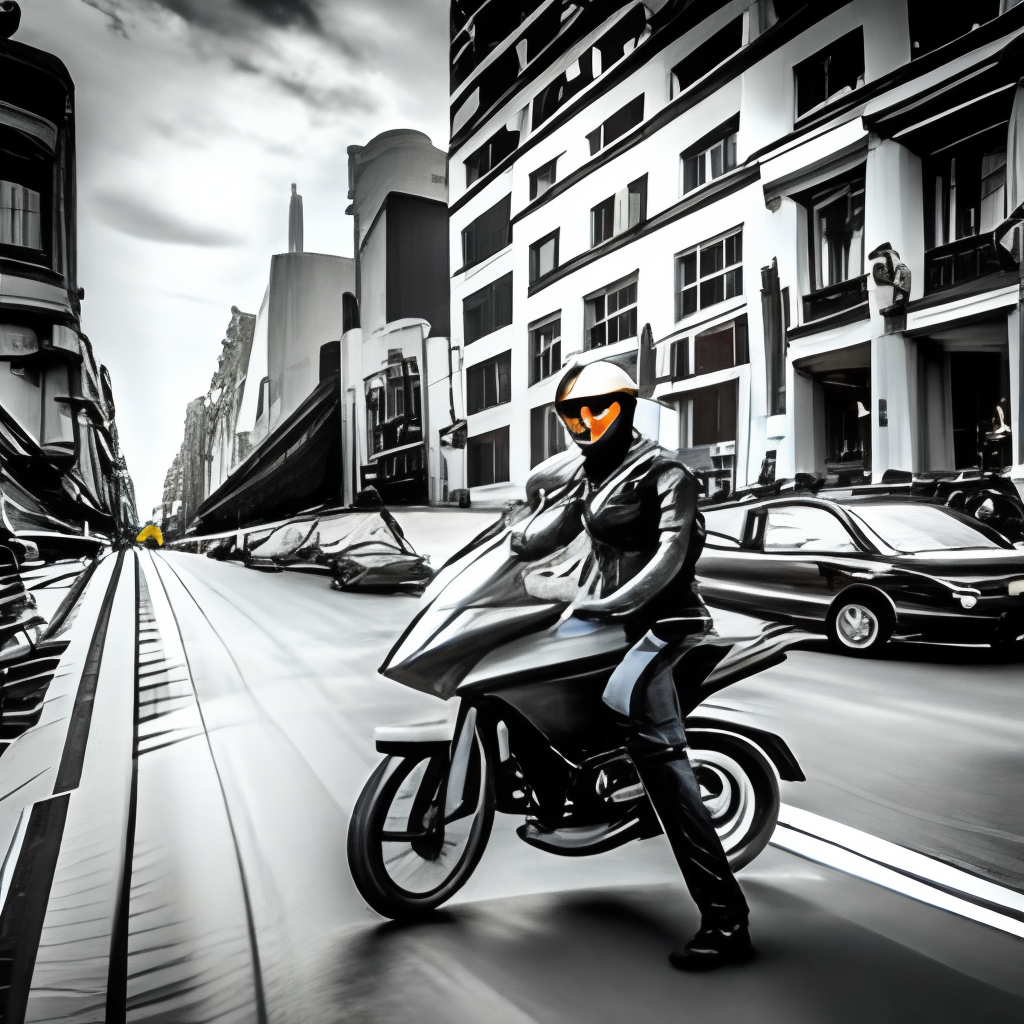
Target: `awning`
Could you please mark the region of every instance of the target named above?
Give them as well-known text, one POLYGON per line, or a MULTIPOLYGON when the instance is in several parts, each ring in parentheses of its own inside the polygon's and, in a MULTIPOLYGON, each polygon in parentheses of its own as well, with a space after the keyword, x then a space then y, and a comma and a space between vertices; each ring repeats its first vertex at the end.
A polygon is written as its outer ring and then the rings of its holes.
POLYGON ((199 535, 286 517, 339 497, 342 489, 340 393, 337 376, 332 376, 320 384, 297 410, 275 429, 255 452, 251 454, 197 510, 192 524, 199 535))

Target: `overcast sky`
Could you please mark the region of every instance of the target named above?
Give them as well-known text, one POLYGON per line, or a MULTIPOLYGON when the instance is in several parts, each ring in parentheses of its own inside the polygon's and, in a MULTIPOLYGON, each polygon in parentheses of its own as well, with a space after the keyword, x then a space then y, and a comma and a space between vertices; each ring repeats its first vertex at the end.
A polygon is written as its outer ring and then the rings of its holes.
POLYGON ((405 126, 426 132, 440 148, 447 148, 447 72, 448 4, 445 0, 20 0, 24 16, 16 39, 54 53, 66 63, 77 85, 79 278, 86 291, 83 326, 112 375, 120 435, 144 521, 160 500, 165 473, 181 443, 186 402, 207 392, 233 305, 256 314, 265 289, 271 255, 286 249, 289 184, 296 181, 304 198, 306 250, 352 255, 351 218, 347 217, 347 145, 364 143, 381 131, 405 126))

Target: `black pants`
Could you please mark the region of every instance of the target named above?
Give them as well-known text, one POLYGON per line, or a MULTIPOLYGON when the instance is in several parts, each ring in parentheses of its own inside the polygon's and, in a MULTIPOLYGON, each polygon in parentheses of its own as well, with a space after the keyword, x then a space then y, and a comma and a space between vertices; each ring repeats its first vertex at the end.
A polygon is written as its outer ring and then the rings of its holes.
POLYGON ((711 620, 697 616, 690 622, 655 623, 636 642, 610 678, 604 693, 604 701, 621 718, 626 733, 626 745, 673 851, 689 891, 701 913, 704 925, 729 925, 747 922, 748 908, 703 801, 686 752, 687 745, 672 670, 688 648, 699 642, 711 620))

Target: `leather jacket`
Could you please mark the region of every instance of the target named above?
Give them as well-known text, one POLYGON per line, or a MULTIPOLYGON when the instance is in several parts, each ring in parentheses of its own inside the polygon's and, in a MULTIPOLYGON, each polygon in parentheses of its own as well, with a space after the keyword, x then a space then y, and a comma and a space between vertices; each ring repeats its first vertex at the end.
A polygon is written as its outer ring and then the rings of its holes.
POLYGON ((692 474, 675 456, 652 441, 636 435, 624 459, 606 479, 596 483, 586 476, 583 457, 570 453, 542 465, 527 484, 528 500, 535 513, 513 542, 513 549, 524 559, 540 558, 570 541, 585 529, 590 541, 590 553, 580 575, 580 592, 574 604, 574 614, 584 618, 608 619, 640 624, 706 614, 694 580, 695 566, 705 542, 704 520, 697 509, 698 484, 692 474))

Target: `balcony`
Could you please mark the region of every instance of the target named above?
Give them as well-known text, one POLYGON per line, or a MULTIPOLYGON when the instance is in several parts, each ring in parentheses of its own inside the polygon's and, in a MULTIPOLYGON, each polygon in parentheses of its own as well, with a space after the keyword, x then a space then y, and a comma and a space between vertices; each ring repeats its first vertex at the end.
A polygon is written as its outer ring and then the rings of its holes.
POLYGON ((948 244, 936 247, 925 253, 925 293, 929 294, 956 286, 969 281, 1002 271, 1003 267, 991 233, 964 237, 948 244))
POLYGON ((854 309, 867 303, 867 276, 864 275, 817 290, 803 296, 803 324, 821 320, 839 313, 854 309))

